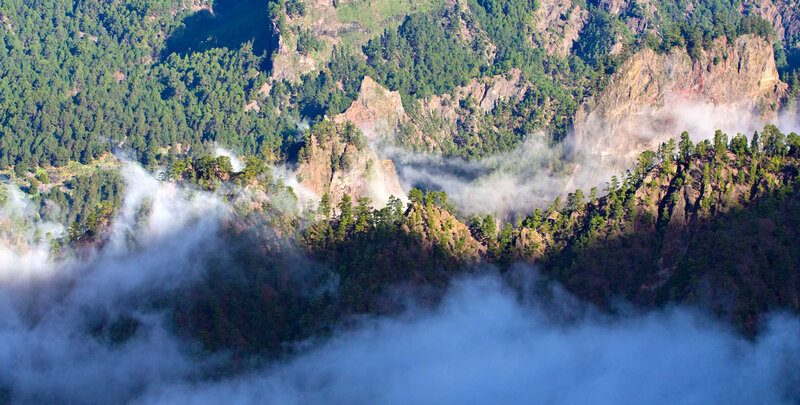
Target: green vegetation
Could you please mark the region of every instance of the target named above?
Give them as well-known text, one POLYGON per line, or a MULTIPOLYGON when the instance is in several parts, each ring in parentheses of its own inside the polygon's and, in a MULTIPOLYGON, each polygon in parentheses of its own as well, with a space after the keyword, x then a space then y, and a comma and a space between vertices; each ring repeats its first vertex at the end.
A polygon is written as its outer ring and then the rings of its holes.
MULTIPOLYGON (((41 180, 41 185, 37 184, 40 180, 33 178, 29 179, 30 183, 29 193, 34 207, 39 207, 33 217, 38 217, 45 221, 64 224, 67 229, 66 240, 61 242, 77 241, 86 242, 95 240, 102 229, 108 225, 113 215, 121 204, 121 199, 124 192, 124 187, 120 173, 116 170, 94 170, 91 174, 75 176, 61 185, 47 185, 47 181, 41 180)), ((54 246, 60 246, 60 242, 53 239, 54 246)), ((36 178, 44 178, 40 171, 36 178)))
POLYGON ((345 24, 355 24, 361 28, 343 34, 343 42, 350 51, 356 51, 355 44, 362 44, 379 35, 385 28, 393 28, 402 22, 404 16, 416 13, 425 13, 429 11, 438 9, 443 6, 442 0, 362 0, 342 2, 334 1, 338 20, 345 24))
MULTIPOLYGON (((145 0, 133 4, 54 1, 30 2, 11 0, 0 5, 4 26, 0 33, 0 99, 5 113, 0 118, 0 168, 14 167, 18 173, 35 172, 36 167, 65 166, 71 161, 89 162, 121 145, 147 166, 168 165, 173 159, 208 154, 215 143, 269 161, 291 160, 298 149, 296 123, 308 119, 313 121, 342 112, 356 96, 363 75, 372 75, 389 88, 399 91, 411 116, 417 111, 417 100, 450 92, 476 78, 506 74, 513 68, 521 70, 527 92, 520 103, 501 103, 489 114, 480 114, 467 103, 458 109, 464 115, 451 138, 438 140, 442 153, 477 158, 510 149, 531 133, 545 131, 554 143, 564 138, 579 102, 601 91, 616 66, 637 46, 649 45, 661 51, 685 46, 693 58, 716 37, 753 33, 769 37, 773 32, 765 21, 739 14, 739 2, 695 1, 693 13, 684 14, 683 2, 655 2, 661 21, 654 21, 656 30, 633 34, 625 23, 634 18, 656 18, 635 1, 618 15, 608 14, 597 2, 588 1, 589 21, 568 56, 549 55, 531 39, 538 35, 532 24, 538 6, 534 0, 471 0, 451 6, 438 1, 359 1, 336 4, 336 16, 341 23, 359 26, 342 30, 342 43, 335 47, 309 28, 318 15, 301 1, 215 0, 210 11, 190 12, 188 2, 145 0), (287 18, 304 23, 292 25, 292 50, 327 62, 298 81, 274 83, 269 94, 263 93, 277 41, 267 21, 274 20, 280 30, 288 29, 287 18), (623 43, 623 52, 609 56, 612 44, 623 43)), ((794 52, 778 49, 781 75, 797 90, 794 52)), ((423 130, 436 131, 433 122, 423 130)))
POLYGON ((639 160, 639 166, 620 180, 613 178, 607 185, 608 196, 581 204, 582 191, 571 194, 569 206, 562 208, 555 202, 547 212, 530 215, 515 232, 517 240, 495 255, 496 259, 527 257, 537 258, 546 270, 578 294, 605 306, 618 297, 649 306, 676 301, 696 302, 707 281, 715 297, 709 302, 698 302, 712 308, 748 333, 755 333, 762 312, 782 308, 800 310, 796 305, 797 277, 790 269, 800 267, 800 257, 792 247, 798 237, 796 216, 800 201, 800 147, 798 134, 783 135, 775 126, 767 126, 749 146, 745 137, 739 133, 729 143, 727 135, 718 130, 713 139, 693 146, 686 133, 678 144, 674 141, 663 144, 657 152, 644 152, 639 160), (767 286, 744 280, 763 279, 767 286), (515 249, 524 245, 522 252, 515 249))
MULTIPOLYGON (((800 137, 769 126, 749 139, 740 134, 730 138, 719 130, 712 139, 694 145, 687 134, 640 155, 637 167, 621 176, 610 179, 601 198, 599 190, 578 190, 510 224, 488 215, 462 218, 444 192, 411 190, 406 206, 395 197, 383 208, 371 208, 369 199, 346 196, 334 205, 326 194, 315 211, 301 214, 292 208, 296 200, 291 189, 274 179, 261 159, 249 159, 243 171, 235 173, 226 157, 199 156, 174 160, 165 175, 172 181, 193 184, 233 201, 242 190, 263 191, 270 197, 259 204, 232 204, 234 216, 221 233, 227 247, 224 252, 207 251, 208 272, 169 307, 176 323, 197 338, 209 350, 227 349, 274 353, 288 350, 284 343, 328 333, 352 314, 393 313, 404 304, 391 299, 392 287, 423 286, 429 300, 436 301, 455 276, 474 270, 473 264, 494 263, 503 271, 516 261, 536 261, 545 275, 561 281, 572 293, 610 310, 618 297, 646 307, 691 301, 709 307, 748 333, 754 332, 764 311, 783 309, 796 311, 798 276, 791 270, 800 266, 800 255, 794 247, 800 227, 800 137), (318 269, 319 279, 307 280, 308 269, 318 269), (700 301, 702 291, 712 291, 710 300, 700 301), (292 202, 281 206, 278 196, 283 195, 292 202), (242 277, 229 277, 233 270, 242 277), (336 288, 323 287, 335 281, 336 288)), ((43 218, 70 224, 67 238, 59 243, 101 243, 123 190, 118 172, 97 170, 66 183, 64 192, 56 186, 33 197, 43 218)), ((342 132, 320 122, 312 131, 317 136, 342 136, 342 132)))
MULTIPOLYGON (((783 309, 799 312, 800 254, 795 244, 800 237, 800 136, 769 127, 749 137, 716 133, 713 139, 694 145, 687 134, 640 155, 636 169, 609 180, 604 190, 578 190, 508 224, 489 215, 462 218, 443 191, 411 190, 407 205, 393 196, 385 207, 372 208, 369 200, 345 195, 335 203, 326 193, 316 209, 297 210, 294 191, 272 175, 267 163, 303 163, 310 159, 309 142, 339 137, 339 142, 363 149, 367 142, 351 124, 334 124, 325 118, 343 112, 355 99, 365 74, 398 93, 411 120, 401 132, 402 142, 413 143, 417 128, 442 154, 476 158, 511 150, 529 135, 543 132, 553 144, 565 138, 579 104, 600 93, 620 64, 635 51, 648 47, 663 53, 683 49, 696 61, 715 41, 750 34, 775 40, 771 25, 753 15, 751 2, 736 0, 652 0, 656 14, 644 2, 632 1, 616 15, 600 0, 575 0, 588 14, 582 32, 568 54, 548 53, 535 26, 539 4, 536 0, 396 1, 385 0, 334 2, 336 19, 316 27, 320 9, 300 0, 133 0, 129 1, 3 0, 0 13, 0 170, 26 193, 40 219, 64 224, 68 233, 52 247, 103 244, 126 187, 109 152, 121 149, 167 180, 214 193, 231 205, 231 217, 218 233, 228 249, 205 252, 198 262, 210 269, 182 295, 168 305, 174 321, 210 349, 280 352, 290 343, 329 332, 353 315, 395 312, 405 304, 387 297, 396 286, 423 286, 426 302, 435 302, 454 277, 487 262, 505 270, 516 261, 536 262, 547 276, 560 281, 573 293, 610 310, 619 297, 645 307, 690 302, 702 303, 749 333, 756 330, 762 312, 783 309), (521 99, 501 100, 485 112, 474 98, 456 98, 460 86, 497 77, 520 77, 521 99), (287 36, 286 51, 313 62, 316 68, 292 81, 270 80, 278 32, 287 36), (445 118, 425 117, 424 101, 447 94, 457 117, 446 139, 441 134, 445 118), (247 157, 245 169, 235 173, 229 158, 211 156, 218 144, 247 157), (241 202, 249 191, 265 198, 241 202)), ((776 44, 777 66, 793 94, 800 94, 798 37, 776 44)), ((345 169, 352 163, 339 154, 329 160, 333 170, 345 169)), ((7 202, 9 190, 0 187, 0 202, 7 202)))
MULTIPOLYGON (((604 198, 594 189, 587 193, 577 189, 562 202, 559 198, 544 210, 537 210, 516 225, 498 222, 491 216, 457 219, 445 193, 411 190, 407 207, 393 197, 385 208, 370 209, 368 199, 353 200, 347 195, 334 207, 326 195, 299 238, 301 246, 311 252, 314 263, 326 263, 341 281, 338 290, 304 301, 269 283, 280 292, 267 302, 258 300, 278 329, 269 328, 268 334, 295 337, 327 331, 345 314, 392 312, 402 305, 386 297, 392 286, 422 283, 435 298, 455 275, 471 270, 471 260, 497 263, 502 269, 519 260, 536 261, 547 276, 560 280, 573 293, 608 309, 618 297, 649 307, 675 302, 693 302, 707 306, 749 333, 755 332, 762 312, 781 308, 796 311, 798 276, 790 270, 800 265, 800 258, 792 244, 798 239, 800 197, 800 135, 785 135, 771 125, 760 132, 751 146, 741 134, 730 139, 720 131, 711 140, 694 145, 687 135, 642 154, 636 169, 608 182, 604 198), (710 290, 715 298, 698 303, 700 292, 710 290), (283 317, 281 310, 291 312, 293 317, 283 317)), ((221 308, 203 322, 239 322, 221 308)), ((214 344, 229 344, 228 328, 212 328, 214 344)), ((263 333, 250 329, 244 339, 258 346, 263 333)), ((268 340, 268 347, 277 347, 275 340, 268 340)))
MULTIPOLYGON (((183 145, 182 152, 204 153, 214 141, 248 154, 274 159, 280 156, 282 141, 294 131, 294 120, 289 113, 278 118, 275 107, 268 104, 258 112, 244 112, 244 107, 257 93, 266 78, 260 71, 272 45, 264 45, 260 54, 252 47, 262 39, 250 37, 247 32, 234 32, 230 25, 213 25, 213 42, 186 46, 194 52, 160 54, 168 49, 162 38, 171 33, 176 38, 186 35, 180 21, 190 13, 167 2, 150 0, 128 7, 121 3, 81 3, 74 7, 69 2, 49 1, 38 5, 21 1, 3 2, 0 13, 7 17, 11 30, 0 30, 0 94, 5 112, 0 119, 0 166, 20 165, 26 170, 39 166, 64 166, 71 160, 88 163, 120 143, 134 151, 144 164, 155 165, 165 146, 183 145), (217 46, 235 46, 231 49, 217 46)), ((226 4, 220 4, 219 13, 226 14, 226 4)), ((235 7, 228 12, 243 14, 235 7)))
POLYGON ((368 63, 375 71, 378 78, 392 90, 400 91, 409 105, 411 97, 424 98, 434 94, 441 94, 466 83, 470 78, 477 77, 486 67, 481 57, 482 51, 474 51, 460 40, 454 18, 450 9, 423 14, 412 14, 397 30, 389 29, 379 38, 371 40, 363 49, 368 63))
MULTIPOLYGON (((236 49, 248 42, 252 43, 253 54, 259 56, 270 55, 274 50, 277 40, 274 36, 270 25, 271 15, 276 6, 280 8, 274 1, 266 0, 214 0, 212 5, 214 13, 205 10, 201 10, 183 19, 166 42, 165 55, 175 53, 186 55, 197 52, 201 53, 214 48, 236 49)), ((285 4, 285 13, 300 13, 304 8, 296 1, 285 4)), ((263 59, 263 70, 270 70, 270 57, 263 59)))

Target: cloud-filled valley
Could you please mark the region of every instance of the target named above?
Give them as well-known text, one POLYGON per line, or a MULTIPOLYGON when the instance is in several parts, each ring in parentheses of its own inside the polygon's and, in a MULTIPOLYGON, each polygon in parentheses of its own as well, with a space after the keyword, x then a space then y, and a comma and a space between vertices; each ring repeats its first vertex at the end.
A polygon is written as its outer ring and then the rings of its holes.
MULTIPOLYGON (((209 252, 220 256, 228 248, 218 232, 229 211, 218 197, 155 180, 133 164, 123 168, 128 185, 126 197, 105 244, 60 256, 4 262, 0 293, 0 396, 11 403, 282 403, 602 403, 790 403, 798 398, 797 389, 800 323, 792 316, 776 314, 754 341, 746 340, 727 326, 694 309, 680 308, 608 315, 585 304, 539 276, 534 267, 519 265, 502 277, 490 266, 454 282, 438 306, 413 306, 392 316, 360 316, 336 328, 332 336, 299 343, 295 356, 281 360, 260 360, 237 371, 225 350, 210 356, 175 325, 168 308, 158 304, 159 299, 188 287, 206 271, 209 252)), ((5 247, 4 256, 31 254, 30 246, 5 247)), ((4 220, 15 215, 8 206, 3 210, 4 220)))
POLYGON ((497 402, 518 403, 610 404, 615 403, 693 404, 719 402, 740 404, 791 403, 796 400, 797 356, 800 352, 798 321, 785 317, 773 317, 766 332, 753 343, 736 336, 724 327, 684 308, 617 319, 598 320, 589 317, 568 323, 555 322, 538 307, 521 305, 497 277, 487 276, 459 281, 438 309, 431 311, 413 312, 389 319, 365 319, 357 329, 342 332, 317 348, 290 361, 246 376, 207 384, 191 384, 169 387, 141 401, 160 403, 216 403, 222 401, 245 404, 263 401, 276 403, 389 404, 416 403, 456 404, 497 402))
POLYGON ((0 405, 191 404, 800 404, 800 21, 798 0, 138 0, 134 1, 2 0, 0 4, 0 405))
POLYGON ((544 207, 558 197, 562 198, 579 188, 588 194, 590 188, 597 187, 599 194, 604 194, 606 183, 614 176, 619 176, 632 168, 639 153, 645 150, 657 150, 660 144, 671 139, 678 139, 683 131, 687 131, 694 142, 711 139, 716 130, 721 130, 731 138, 741 132, 750 138, 755 131, 761 131, 765 124, 774 123, 787 132, 800 130, 797 114, 783 112, 773 120, 766 120, 758 114, 731 103, 718 104, 707 101, 686 101, 672 95, 664 106, 646 106, 612 119, 590 115, 580 125, 580 129, 573 129, 561 143, 550 145, 543 134, 531 134, 517 147, 511 151, 478 160, 414 153, 393 147, 378 147, 382 154, 395 162, 401 183, 405 189, 420 187, 446 191, 459 208, 469 213, 490 213, 502 218, 544 207))

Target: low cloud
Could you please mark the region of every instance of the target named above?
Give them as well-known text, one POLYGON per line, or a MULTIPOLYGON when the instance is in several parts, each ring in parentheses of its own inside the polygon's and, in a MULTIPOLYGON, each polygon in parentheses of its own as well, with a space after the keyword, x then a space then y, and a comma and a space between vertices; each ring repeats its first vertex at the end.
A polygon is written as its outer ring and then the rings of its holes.
POLYGON ((576 155, 586 157, 593 157, 607 162, 625 165, 645 149, 656 150, 659 144, 673 138, 678 139, 683 131, 687 131, 695 142, 713 138, 714 132, 719 129, 728 134, 730 139, 739 132, 749 136, 755 131, 761 131, 766 124, 774 124, 786 132, 797 131, 800 126, 796 115, 786 112, 782 112, 772 119, 765 120, 762 115, 744 107, 749 104, 745 101, 720 104, 708 102, 684 100, 680 95, 667 95, 663 106, 642 106, 628 112, 608 112, 607 114, 618 115, 612 118, 606 117, 597 112, 590 113, 585 120, 576 124, 576 129, 566 141, 568 149, 576 155))
POLYGON ((5 197, 5 202, 0 208, 0 282, 10 282, 22 278, 47 276, 51 269, 49 265, 50 247, 46 237, 59 237, 63 235, 65 229, 61 225, 41 220, 23 193, 13 185, 0 185, 0 191, 5 197))
POLYGON ((556 322, 537 305, 523 305, 496 275, 458 282, 439 308, 432 311, 408 313, 398 317, 366 320, 358 329, 342 332, 323 345, 291 361, 248 376, 211 383, 177 385, 153 392, 141 399, 141 403, 225 403, 244 404, 264 402, 290 404, 387 404, 432 403, 440 404, 517 403, 608 404, 625 403, 729 403, 736 404, 789 403, 797 399, 798 357, 800 353, 800 324, 794 319, 774 317, 767 331, 755 342, 745 341, 717 323, 683 308, 620 319, 599 320, 589 317, 566 323, 556 322))
POLYGON ((688 131, 695 142, 713 138, 714 132, 721 129, 732 137, 739 131, 749 136, 769 122, 776 123, 784 132, 797 131, 800 126, 797 115, 781 114, 774 120, 766 122, 755 113, 739 108, 735 104, 725 105, 681 100, 675 97, 668 97, 666 105, 659 107, 645 107, 625 113, 614 119, 607 119, 591 113, 564 141, 554 146, 549 145, 542 134, 532 134, 515 150, 479 160, 468 160, 414 153, 397 148, 385 147, 379 150, 380 154, 394 160, 403 189, 421 187, 444 190, 460 209, 468 213, 491 213, 504 219, 515 213, 529 213, 581 187, 586 195, 592 187, 597 187, 600 194, 604 193, 606 182, 632 168, 637 154, 646 149, 656 150, 659 144, 673 138, 678 139, 683 131, 688 131))
POLYGON ((406 189, 417 187, 446 191, 448 196, 459 208, 467 213, 490 213, 503 218, 515 213, 528 213, 578 188, 583 188, 586 193, 596 185, 602 193, 604 182, 620 172, 620 167, 614 164, 607 164, 593 157, 572 158, 567 155, 562 144, 551 148, 540 136, 531 136, 514 150, 477 161, 409 153, 395 149, 387 152, 395 163, 402 186, 406 189))
POLYGON ((291 187, 297 199, 297 207, 301 210, 308 207, 315 207, 320 198, 315 192, 304 185, 299 181, 295 173, 286 167, 281 165, 273 167, 274 174, 278 177, 282 179, 287 186, 291 187))
MULTIPOLYGON (((105 243, 41 261, 46 276, 0 278, 0 364, 11 365, 0 369, 0 400, 15 403, 60 403, 83 404, 118 403, 277 403, 281 404, 464 403, 791 403, 799 398, 800 323, 794 318, 776 315, 755 341, 745 340, 721 324, 685 308, 616 317, 603 314, 538 277, 534 269, 518 265, 503 279, 491 269, 481 276, 456 281, 440 305, 433 308, 414 308, 392 317, 360 317, 327 337, 298 343, 303 353, 281 361, 233 363, 224 352, 209 357, 176 326, 165 308, 155 304, 187 289, 206 272, 208 255, 223 255, 231 248, 220 229, 231 217, 229 206, 212 194, 157 181, 133 164, 123 167, 127 193, 105 243)), ((24 262, 2 262, 3 272, 21 274, 32 271, 24 262)), ((4 240, 1 247, 16 255, 22 252, 4 240)), ((294 259, 298 266, 313 265, 294 259)), ((3 220, 12 214, 0 210, 3 220)))
MULTIPOLYGON (((192 348, 172 333, 164 314, 150 306, 153 299, 168 291, 181 288, 202 273, 204 252, 220 247, 217 231, 220 221, 228 214, 223 203, 212 194, 180 188, 171 183, 160 183, 134 164, 127 164, 123 169, 127 193, 105 243, 98 247, 89 247, 52 256, 46 246, 2 243, 0 251, 5 259, 0 265, 0 361, 5 367, 0 370, 0 400, 5 390, 12 403, 122 403, 158 384, 185 379, 201 370, 203 363, 190 356, 192 348)), ((0 221, 13 221, 17 203, 13 202, 0 210, 0 221)), ((36 218, 29 214, 26 226, 36 226, 36 218)))
POLYGON ((224 156, 230 158, 231 166, 234 172, 239 172, 244 169, 245 165, 242 162, 237 154, 230 150, 219 146, 215 146, 214 156, 217 157, 224 156))

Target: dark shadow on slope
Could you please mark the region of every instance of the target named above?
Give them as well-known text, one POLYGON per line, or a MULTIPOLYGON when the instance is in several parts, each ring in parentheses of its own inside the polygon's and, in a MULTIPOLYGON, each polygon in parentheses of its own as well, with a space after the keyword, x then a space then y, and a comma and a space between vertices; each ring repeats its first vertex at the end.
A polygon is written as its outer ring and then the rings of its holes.
MULTIPOLYGON (((337 329, 349 326, 361 315, 399 314, 411 301, 416 305, 432 305, 440 299, 452 279, 471 270, 472 266, 451 253, 428 246, 419 235, 403 231, 399 223, 340 239, 321 241, 308 252, 287 245, 281 246, 277 236, 265 237, 270 230, 236 232, 225 235, 225 247, 214 253, 202 280, 173 299, 174 319, 179 331, 198 341, 210 352, 226 350, 243 357, 256 352, 270 356, 290 353, 296 350, 295 343, 310 339, 323 339, 337 329)), ((320 235, 327 234, 324 224, 316 224, 311 232, 320 235)))
MULTIPOLYGON (((241 221, 224 232, 224 243, 208 252, 207 272, 199 283, 181 292, 181 297, 171 300, 176 327, 210 351, 229 350, 245 358, 248 353, 283 354, 302 349, 292 343, 312 339, 323 339, 334 331, 352 325, 361 315, 396 315, 409 305, 435 305, 455 278, 481 270, 480 238, 469 240, 458 238, 456 219, 439 206, 402 210, 402 206, 375 214, 376 225, 356 232, 357 214, 345 224, 339 217, 309 225, 299 243, 288 242, 270 226, 242 226, 260 221, 260 216, 241 221)), ((712 312, 750 337, 759 331, 765 313, 783 310, 800 313, 800 187, 796 163, 790 163, 780 169, 787 182, 780 186, 750 194, 747 190, 760 190, 765 183, 742 184, 746 201, 704 208, 696 197, 700 194, 685 193, 672 176, 662 179, 670 192, 661 196, 658 186, 649 191, 659 199, 642 205, 636 215, 613 214, 613 220, 625 221, 590 233, 591 217, 577 218, 581 231, 572 236, 555 234, 556 243, 537 264, 544 274, 561 283, 573 296, 613 313, 617 308, 647 311, 670 305, 683 305, 712 312), (678 199, 665 206, 675 192, 689 202, 677 209, 678 199), (645 214, 659 206, 664 218, 645 214)), ((124 322, 116 324, 116 334, 122 336, 134 327, 124 322)), ((695 188, 702 182, 700 173, 689 171, 695 188)), ((503 268, 516 256, 494 261, 503 268)), ((719 195, 721 188, 709 189, 707 196, 719 195)), ((607 199, 592 210, 610 207, 607 199)))
MULTIPOLYGON (((249 352, 277 355, 295 352, 294 342, 324 338, 337 329, 350 326, 362 315, 385 315, 401 313, 407 304, 435 306, 453 280, 481 269, 481 264, 467 262, 453 252, 424 241, 420 234, 404 229, 403 222, 327 242, 325 235, 337 235, 335 221, 330 231, 320 222, 311 233, 323 237, 304 252, 287 247, 267 249, 263 233, 250 231, 225 237, 225 246, 209 264, 209 270, 203 281, 185 291, 173 313, 179 330, 200 341, 208 351, 229 350, 246 357, 249 352)), ((544 274, 557 281, 582 302, 588 302, 613 313, 621 302, 623 310, 648 310, 676 304, 709 311, 751 337, 759 332, 765 313, 784 310, 800 313, 800 252, 795 246, 800 237, 800 183, 794 186, 771 192, 747 206, 686 225, 680 236, 643 218, 629 231, 595 240, 579 248, 576 242, 538 263, 544 274), (680 248, 674 248, 680 238, 680 248)))
POLYGON ((655 308, 674 304, 691 306, 710 311, 731 324, 747 336, 755 336, 763 324, 763 314, 778 311, 800 312, 800 251, 796 248, 800 237, 800 182, 763 195, 748 205, 670 229, 666 226, 653 226, 637 216, 636 225, 619 235, 597 239, 585 246, 568 245, 541 264, 545 273, 562 283, 573 295, 613 311, 618 300, 644 309, 655 308))
POLYGON ((207 10, 201 10, 183 19, 183 26, 177 29, 167 40, 163 57, 173 53, 184 56, 196 52, 202 52, 209 49, 225 47, 229 49, 235 49, 247 42, 253 41, 253 54, 264 57, 261 68, 265 71, 271 71, 271 55, 278 47, 278 36, 274 32, 269 10, 270 0, 215 0, 213 4, 213 14, 207 10))

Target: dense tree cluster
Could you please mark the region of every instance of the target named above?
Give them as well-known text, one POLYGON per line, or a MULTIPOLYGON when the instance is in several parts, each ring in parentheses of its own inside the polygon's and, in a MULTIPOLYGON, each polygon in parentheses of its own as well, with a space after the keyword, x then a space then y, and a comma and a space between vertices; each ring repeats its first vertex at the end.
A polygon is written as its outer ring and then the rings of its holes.
MULTIPOLYGON (((407 204, 393 197, 385 207, 372 208, 369 200, 345 196, 336 205, 324 194, 316 210, 302 217, 295 211, 271 214, 277 191, 291 191, 272 178, 262 159, 250 159, 242 172, 235 173, 226 157, 199 156, 174 160, 166 177, 207 188, 232 201, 244 186, 264 190, 270 197, 253 213, 234 209, 235 218, 223 232, 227 250, 204 252, 208 272, 169 308, 176 323, 199 339, 208 350, 227 349, 276 352, 288 349, 282 344, 326 332, 352 314, 393 312, 403 305, 391 299, 392 288, 411 284, 425 286, 427 303, 435 301, 455 275, 472 270, 470 257, 497 264, 503 270, 517 260, 537 261, 545 275, 558 279, 573 293, 608 308, 619 297, 645 306, 696 300, 698 291, 710 291, 716 295, 708 305, 748 332, 755 330, 760 312, 796 306, 798 278, 791 270, 800 264, 800 256, 794 248, 800 217, 800 136, 769 126, 749 137, 740 134, 730 137, 719 130, 711 139, 694 144, 687 133, 639 156, 637 166, 620 177, 611 177, 604 190, 577 191, 509 224, 490 215, 461 218, 444 191, 410 190, 407 204)), ((64 212, 71 223, 67 239, 79 245, 101 239, 121 195, 121 182, 117 171, 99 171, 66 183, 64 189, 41 184, 39 200, 42 216, 56 214, 55 206, 72 207, 64 212)))
MULTIPOLYGON (((495 0, 470 0, 468 3, 475 19, 474 24, 485 32, 488 41, 496 47, 491 74, 504 74, 512 68, 520 69, 524 77, 531 85, 521 104, 494 111, 492 119, 495 123, 506 121, 509 125, 501 125, 506 131, 500 145, 515 144, 535 130, 544 130, 550 133, 554 141, 560 140, 566 135, 571 119, 580 101, 599 89, 593 84, 613 71, 602 68, 595 69, 587 65, 581 57, 572 54, 565 57, 547 54, 543 47, 535 46, 531 39, 534 34, 531 24, 533 14, 539 5, 532 0, 499 1, 495 0), (508 142, 512 133, 517 142, 508 142)), ((500 148, 489 152, 501 151, 506 148, 500 148)))
MULTIPOLYGON (((533 131, 548 131, 555 142, 564 137, 579 102, 600 90, 625 54, 609 55, 612 44, 645 45, 664 51, 676 46, 685 47, 694 58, 717 37, 746 34, 773 35, 770 25, 747 12, 742 18, 739 2, 693 1, 693 11, 685 14, 684 2, 655 1, 661 20, 655 31, 647 31, 637 38, 624 24, 628 19, 649 17, 647 8, 634 1, 618 15, 609 14, 598 1, 579 2, 591 15, 570 56, 549 55, 533 41, 537 35, 531 23, 538 3, 531 0, 476 0, 439 7, 409 15, 398 28, 390 28, 359 50, 335 49, 328 64, 293 83, 279 82, 265 87, 275 42, 263 20, 275 20, 281 30, 282 19, 303 16, 307 10, 303 1, 216 0, 213 15, 204 10, 192 14, 188 1, 141 0, 131 3, 9 0, 0 5, 3 26, 0 34, 0 105, 5 113, 0 118, 0 168, 18 166, 21 173, 39 166, 64 166, 70 161, 88 162, 118 147, 129 149, 146 165, 169 164, 176 157, 207 154, 216 142, 244 154, 271 160, 289 159, 297 149, 297 123, 339 113, 350 105, 364 75, 372 75, 391 89, 400 91, 408 110, 414 112, 414 100, 448 92, 476 77, 508 73, 511 68, 520 69, 529 89, 521 103, 501 103, 488 115, 473 113, 456 127, 456 135, 442 144, 444 154, 477 157, 508 150, 533 131)), ((782 76, 797 90, 794 51, 777 51, 782 76)), ((297 51, 303 54, 323 49, 321 41, 310 31, 297 31, 297 51)))
MULTIPOLYGON (((71 240, 79 240, 85 235, 92 239, 104 225, 105 226, 121 204, 121 200, 124 192, 124 185, 120 173, 115 170, 98 170, 89 175, 77 176, 64 182, 63 187, 59 184, 50 184, 44 171, 39 171, 35 177, 27 179, 30 183, 29 191, 34 205, 38 207, 38 216, 43 220, 53 223, 64 224, 67 229, 66 239, 71 240)), ((49 238, 56 248, 60 243, 55 239, 55 235, 41 235, 49 238)))
POLYGON ((480 49, 473 50, 459 37, 458 18, 451 9, 446 9, 424 14, 411 14, 397 30, 389 29, 379 38, 371 40, 363 49, 369 65, 375 70, 377 77, 385 83, 390 89, 399 91, 406 97, 424 98, 434 94, 441 94, 466 83, 471 78, 480 76, 486 65, 480 49))
MULTIPOLYGON (((119 145, 134 151, 144 164, 155 164, 166 146, 182 144, 181 152, 206 152, 214 141, 244 153, 274 159, 281 155, 283 139, 293 136, 298 114, 279 114, 269 100, 261 109, 247 111, 245 107, 257 94, 265 80, 262 64, 271 55, 253 52, 253 42, 245 42, 233 48, 210 47, 201 52, 160 54, 165 46, 164 37, 177 29, 189 12, 183 5, 168 1, 144 0, 134 4, 55 1, 26 2, 13 0, 0 5, 6 27, 0 31, 0 94, 4 113, 0 118, 0 166, 62 166, 72 160, 86 163, 119 145)), ((215 33, 225 28, 217 27, 215 33)))

